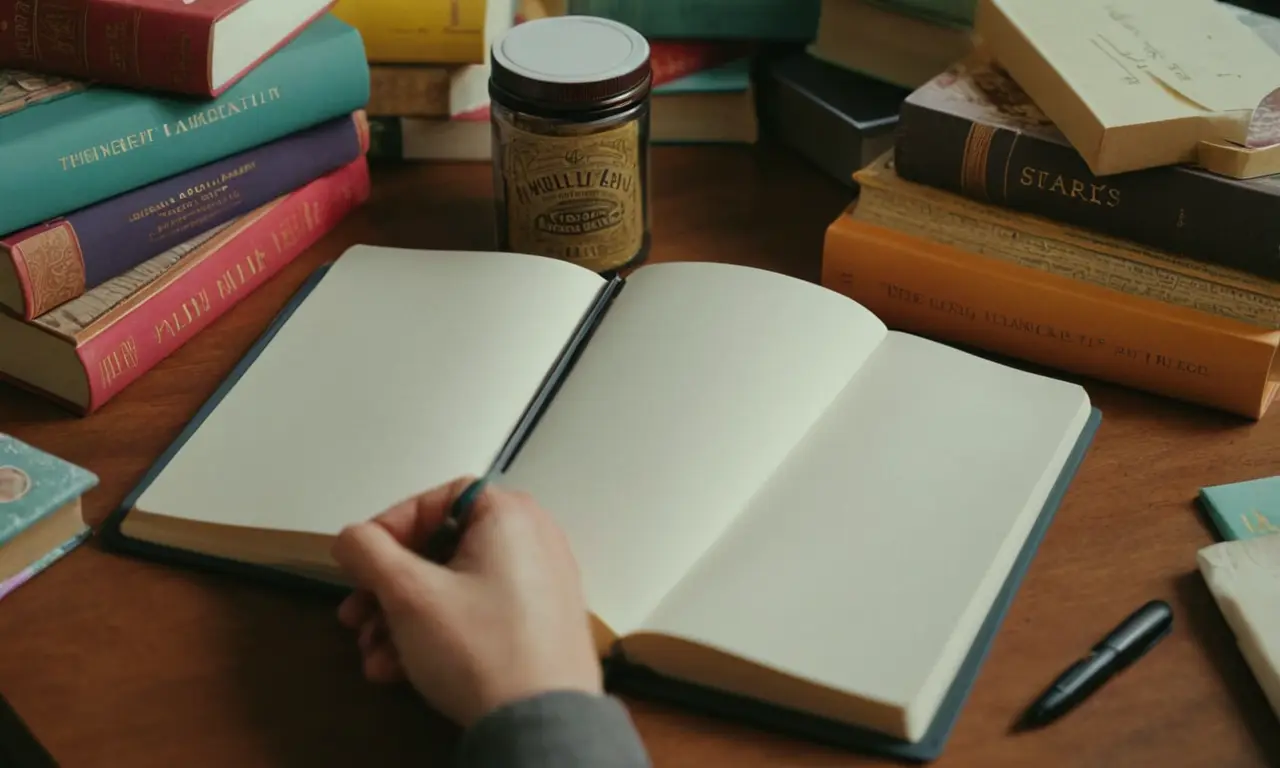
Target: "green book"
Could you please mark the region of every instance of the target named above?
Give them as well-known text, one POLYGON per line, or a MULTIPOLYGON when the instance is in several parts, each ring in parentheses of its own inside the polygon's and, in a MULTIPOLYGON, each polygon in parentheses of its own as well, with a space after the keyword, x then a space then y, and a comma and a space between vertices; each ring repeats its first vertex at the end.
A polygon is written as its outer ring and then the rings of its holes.
POLYGON ((820 0, 643 0, 570 0, 567 9, 569 14, 598 16, 625 23, 649 38, 700 39, 747 39, 777 41, 809 42, 816 35, 820 11, 820 0))
POLYGON ((369 95, 369 76, 363 43, 358 31, 329 15, 322 17, 216 99, 204 100, 132 90, 75 84, 60 80, 48 83, 42 78, 0 69, 0 205, 0 234, 7 234, 275 140, 364 107, 369 95))
POLYGON ((1244 540, 1280 532, 1280 476, 1242 482, 1206 487, 1201 490, 1200 501, 1224 540, 1244 540))
POLYGON ((90 530, 83 520, 81 509, 81 496, 99 483, 95 474, 0 432, 0 599, 18 588, 76 547, 88 537, 90 530))

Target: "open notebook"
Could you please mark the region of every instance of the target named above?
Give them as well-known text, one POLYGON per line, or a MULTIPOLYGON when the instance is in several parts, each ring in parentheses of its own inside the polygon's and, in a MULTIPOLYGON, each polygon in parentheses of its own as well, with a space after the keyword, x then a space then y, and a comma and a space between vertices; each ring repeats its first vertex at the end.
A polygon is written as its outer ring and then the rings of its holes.
POLYGON ((613 282, 564 261, 501 253, 428 252, 357 246, 315 280, 112 520, 116 541, 244 563, 341 583, 327 550, 341 527, 462 474, 484 474, 507 447, 518 447, 498 483, 531 492, 565 528, 581 565, 601 651, 671 679, 881 734, 905 746, 926 738, 958 676, 990 643, 989 613, 1007 603, 1014 573, 1096 426, 1096 414, 1081 387, 1013 369, 914 336, 891 332, 861 306, 820 286, 766 271, 712 263, 654 264, 613 282))

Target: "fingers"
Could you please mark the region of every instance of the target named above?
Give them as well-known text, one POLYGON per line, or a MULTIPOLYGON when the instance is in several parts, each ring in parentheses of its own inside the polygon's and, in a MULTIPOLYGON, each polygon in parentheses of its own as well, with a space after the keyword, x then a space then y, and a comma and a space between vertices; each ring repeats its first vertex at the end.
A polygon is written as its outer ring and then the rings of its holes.
POLYGON ((363 670, 366 677, 370 682, 387 684, 399 682, 404 679, 404 671, 394 647, 387 643, 364 655, 363 670))
POLYGON ((454 480, 394 506, 373 518, 374 522, 386 529, 396 540, 409 549, 420 550, 432 533, 441 523, 453 502, 475 478, 469 475, 454 480))
POLYGON ((372 594, 365 590, 357 590, 343 600, 338 609, 338 620, 349 629, 357 629, 369 618, 373 615, 377 608, 376 600, 372 594))
MULTIPOLYGON (((373 522, 366 522, 343 529, 333 548, 333 556, 344 572, 354 581, 356 586, 372 593, 384 611, 394 611, 399 607, 417 601, 423 593, 431 588, 431 582, 446 572, 402 545, 387 529, 373 522)), ((354 614, 360 610, 356 607, 347 609, 354 614)))
POLYGON ((392 683, 403 679, 404 673, 398 653, 391 639, 385 620, 381 614, 377 614, 366 622, 360 629, 358 640, 358 646, 362 656, 365 675, 370 681, 380 683, 392 683))
POLYGON ((359 632, 357 643, 360 650, 366 654, 370 653, 380 646, 389 644, 389 637, 385 620, 379 613, 363 624, 359 632))

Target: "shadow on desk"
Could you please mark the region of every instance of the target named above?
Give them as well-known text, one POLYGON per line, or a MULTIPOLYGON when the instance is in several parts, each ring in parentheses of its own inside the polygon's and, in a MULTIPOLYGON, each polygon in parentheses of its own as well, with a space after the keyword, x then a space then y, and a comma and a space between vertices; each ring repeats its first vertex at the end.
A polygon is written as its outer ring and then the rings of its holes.
POLYGON ((1280 725, 1238 648, 1232 632, 1198 571, 1194 571, 1176 578, 1175 588, 1186 609, 1182 620, 1198 644, 1203 648, 1230 692, 1240 717, 1245 722, 1267 764, 1280 766, 1280 725))
POLYGON ((224 682, 225 703, 236 717, 243 747, 250 747, 256 757, 281 768, 317 768, 321 766, 418 766, 447 765, 457 737, 456 729, 432 711, 408 685, 374 686, 363 679, 354 637, 338 624, 330 599, 301 597, 287 602, 264 595, 260 598, 234 587, 235 595, 219 590, 227 600, 224 626, 229 679, 224 682))

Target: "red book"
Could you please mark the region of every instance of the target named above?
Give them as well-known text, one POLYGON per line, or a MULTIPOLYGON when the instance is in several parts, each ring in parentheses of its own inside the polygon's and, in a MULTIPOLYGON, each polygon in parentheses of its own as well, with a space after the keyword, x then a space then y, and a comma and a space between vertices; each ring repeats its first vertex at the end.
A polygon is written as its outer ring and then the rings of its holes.
POLYGON ((738 59, 752 55, 756 48, 752 42, 724 41, 650 40, 650 61, 652 72, 652 83, 654 87, 686 77, 695 73, 725 65, 738 59))
POLYGON ((0 67, 68 76, 117 86, 207 97, 218 96, 332 6, 335 0, 0 0, 0 67))
MULTIPOLYGON (((651 87, 656 87, 702 71, 722 66, 752 54, 756 46, 751 42, 721 41, 696 41, 650 40, 650 64, 652 72, 651 87)), ((490 121, 490 104, 484 105, 453 115, 450 119, 456 121, 490 121)))
POLYGON ((370 195, 370 177, 364 156, 303 187, 168 252, 58 308, 29 322, 0 313, 0 377, 53 399, 84 415, 95 411, 242 300, 327 233, 370 195))

